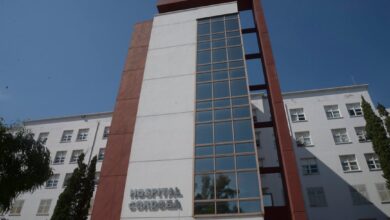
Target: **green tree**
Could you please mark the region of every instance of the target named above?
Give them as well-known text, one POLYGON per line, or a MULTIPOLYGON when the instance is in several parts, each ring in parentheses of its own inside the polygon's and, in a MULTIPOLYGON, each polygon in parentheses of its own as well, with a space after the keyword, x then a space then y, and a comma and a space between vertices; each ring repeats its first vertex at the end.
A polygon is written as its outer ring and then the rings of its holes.
POLYGON ((41 140, 35 141, 32 134, 22 127, 16 129, 5 125, 0 117, 0 210, 7 212, 10 208, 13 201, 16 198, 21 194, 27 192, 32 192, 44 184, 47 179, 52 175, 52 170, 50 167, 50 151, 44 146, 41 140))
MULTIPOLYGON (((385 129, 383 120, 378 116, 374 112, 369 103, 362 97, 362 105, 365 121, 366 119, 366 130, 368 138, 372 140, 373 147, 375 152, 378 156, 383 172, 383 176, 387 181, 387 185, 390 189, 390 140, 387 135, 386 129, 385 129)), ((378 111, 382 115, 387 114, 379 107, 378 111)))
POLYGON ((86 220, 88 216, 88 211, 90 207, 90 203, 93 193, 95 185, 95 178, 97 157, 94 156, 89 165, 83 163, 85 155, 81 154, 77 160, 78 166, 73 172, 71 176, 67 181, 66 186, 64 190, 60 195, 53 213, 51 220, 86 220))
POLYGON ((387 132, 390 132, 390 119, 389 115, 390 115, 387 111, 385 107, 379 103, 377 107, 378 113, 379 111, 380 116, 384 118, 385 125, 387 132))

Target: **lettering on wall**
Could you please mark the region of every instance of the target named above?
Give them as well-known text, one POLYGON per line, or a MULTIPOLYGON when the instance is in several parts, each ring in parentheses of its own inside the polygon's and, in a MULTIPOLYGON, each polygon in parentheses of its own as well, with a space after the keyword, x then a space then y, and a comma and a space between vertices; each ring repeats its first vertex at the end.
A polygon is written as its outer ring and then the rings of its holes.
POLYGON ((129 207, 132 212, 137 212, 135 211, 143 212, 168 211, 172 211, 183 210, 179 199, 184 197, 183 196, 177 186, 174 188, 162 188, 140 189, 130 189, 130 197, 132 201, 130 202, 129 207))

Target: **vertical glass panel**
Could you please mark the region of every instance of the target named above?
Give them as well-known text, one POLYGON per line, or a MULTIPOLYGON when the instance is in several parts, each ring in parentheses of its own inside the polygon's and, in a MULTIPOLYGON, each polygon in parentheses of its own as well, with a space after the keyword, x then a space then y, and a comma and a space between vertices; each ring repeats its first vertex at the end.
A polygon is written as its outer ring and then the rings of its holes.
POLYGON ((243 59, 243 54, 242 47, 230 47, 229 49, 228 47, 228 52, 229 60, 234 60, 243 59))
POLYGON ((207 83, 203 84, 199 84, 197 85, 196 94, 197 100, 208 99, 210 99, 212 96, 212 90, 211 83, 207 83))
POLYGON ((219 98, 228 97, 230 95, 229 92, 229 86, 228 81, 221 81, 223 82, 218 82, 214 83, 214 98, 219 98))
POLYGON ((256 200, 252 201, 240 201, 240 212, 243 213, 254 213, 261 212, 261 205, 260 200, 256 200))
POLYGON ((247 88, 245 79, 242 79, 238 80, 232 80, 231 83, 231 95, 234 96, 247 95, 247 88))
POLYGON ((203 24, 198 24, 198 35, 201 35, 210 34, 210 23, 201 23, 203 24))
POLYGON ((237 141, 252 140, 253 138, 252 129, 252 125, 250 120, 241 120, 237 121, 234 121, 234 132, 235 140, 237 141))
POLYGON ((239 28, 238 19, 233 19, 231 20, 227 20, 226 23, 226 30, 238 30, 239 28))
POLYGON ((197 64, 204 64, 211 63, 211 51, 209 50, 205 50, 207 51, 202 51, 198 52, 197 57, 197 64))
POLYGON ((217 202, 217 214, 221 214, 236 213, 238 212, 237 203, 237 201, 225 201, 221 202, 217 202))
POLYGON ((216 158, 216 162, 215 167, 216 165, 216 170, 234 170, 234 158, 232 157, 218 157, 220 158, 216 158))
POLYGON ((212 102, 210 101, 204 101, 202 102, 198 102, 196 105, 197 110, 205 109, 209 109, 212 108, 212 102))
POLYGON ((213 73, 213 79, 216 80, 222 80, 226 79, 224 80, 228 79, 228 73, 225 69, 224 71, 218 71, 213 73))
POLYGON ((212 121, 212 111, 200 111, 202 112, 197 112, 196 115, 196 121, 199 122, 212 121))
POLYGON ((195 202, 194 207, 194 214, 200 214, 198 215, 205 214, 214 214, 215 212, 215 206, 213 202, 206 202, 202 203, 198 202, 195 202))
POLYGON ((237 156, 236 161, 237 159, 237 169, 244 169, 257 168, 256 159, 255 155, 246 155, 244 156, 237 156))
POLYGON ((203 159, 195 159, 195 171, 196 173, 205 172, 209 172, 214 170, 214 165, 213 158, 205 158, 203 159))
POLYGON ((230 122, 221 122, 219 123, 215 123, 214 131, 215 135, 215 142, 224 142, 231 141, 233 140, 232 129, 232 123, 230 122))
POLYGON ((221 39, 225 38, 225 34, 223 33, 218 33, 216 34, 212 34, 212 38, 213 40, 217 39, 221 39))
POLYGON ((210 124, 199 124, 197 125, 196 126, 196 144, 203 144, 212 143, 213 139, 213 132, 212 125, 210 124))
POLYGON ((235 145, 235 149, 236 153, 252 152, 254 152, 254 147, 253 143, 240 143, 242 144, 237 144, 235 145))
POLYGON ((218 100, 215 100, 214 103, 214 108, 227 107, 231 106, 230 105, 230 99, 222 99, 218 100))
POLYGON ((237 196, 236 180, 236 176, 235 173, 223 173, 219 174, 216 174, 216 195, 217 199, 223 199, 236 198, 237 196))
POLYGON ((227 44, 228 46, 232 46, 241 45, 241 38, 239 37, 234 37, 232 38, 228 38, 227 40, 227 44))
POLYGON ((236 14, 229 14, 231 15, 226 15, 225 18, 228 19, 237 19, 238 17, 238 15, 236 14))
POLYGON ((213 147, 211 146, 199 146, 195 148, 195 155, 198 156, 208 156, 213 155, 213 147))
POLYGON ((241 98, 233 98, 232 101, 232 105, 234 106, 245 105, 249 104, 249 101, 247 97, 243 97, 241 98))
POLYGON ((201 50, 210 49, 210 41, 207 41, 203 42, 198 42, 198 50, 201 50))
POLYGON ((227 63, 225 62, 221 63, 214 63, 213 66, 213 70, 216 70, 227 69, 227 63))
POLYGON ((212 42, 212 46, 213 48, 224 47, 226 46, 226 42, 225 39, 221 39, 223 40, 215 40, 212 42))
POLYGON ((215 147, 216 155, 225 154, 233 154, 234 152, 233 145, 231 144, 227 144, 225 145, 216 145, 215 147))
POLYGON ((249 107, 240 107, 238 108, 233 108, 233 118, 241 118, 250 117, 250 112, 249 107))
POLYGON ((221 62, 226 61, 227 57, 226 56, 226 49, 224 48, 220 48, 222 49, 214 49, 213 52, 213 62, 221 62))
POLYGON ((214 174, 204 174, 202 175, 195 175, 195 182, 194 186, 195 200, 214 199, 214 174))
POLYGON ((227 37, 231 37, 240 36, 240 32, 238 31, 230 31, 226 33, 227 35, 227 37))
POLYGON ((213 17, 211 18, 211 22, 219 21, 223 21, 224 19, 224 17, 222 16, 216 16, 218 17, 213 17))
POLYGON ((259 197, 259 188, 258 177, 256 172, 242 172, 238 173, 238 188, 239 198, 246 198, 255 197, 259 197))
POLYGON ((217 110, 214 110, 214 119, 217 120, 224 120, 231 119, 231 110, 229 109, 221 109, 217 110))
POLYGON ((244 66, 244 62, 242 61, 233 61, 229 62, 229 64, 230 68, 243 67, 244 66))
POLYGON ((224 32, 225 28, 224 25, 224 21, 216 21, 218 22, 213 22, 211 23, 211 27, 212 33, 220 32, 224 32))
POLYGON ((210 71, 211 69, 211 65, 198 65, 197 68, 197 72, 210 71))
POLYGON ((230 77, 233 78, 245 77, 245 70, 240 68, 238 69, 234 69, 229 71, 230 77))
POLYGON ((200 73, 196 75, 196 79, 198 83, 200 82, 211 81, 211 73, 209 72, 205 73, 200 73))
POLYGON ((211 38, 210 35, 205 35, 201 36, 198 36, 198 41, 210 41, 211 38))

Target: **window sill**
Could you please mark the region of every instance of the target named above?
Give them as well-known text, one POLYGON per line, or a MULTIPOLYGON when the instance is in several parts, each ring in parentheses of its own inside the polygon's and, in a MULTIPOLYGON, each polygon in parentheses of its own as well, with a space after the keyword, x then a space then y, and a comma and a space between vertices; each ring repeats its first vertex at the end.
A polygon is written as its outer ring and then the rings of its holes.
POLYGON ((312 144, 310 145, 301 145, 303 146, 297 145, 299 149, 300 148, 312 147, 316 146, 312 144))
POLYGON ((76 164, 78 162, 76 161, 73 161, 69 162, 69 164, 76 164))
POLYGON ((309 174, 303 174, 303 176, 317 176, 321 174, 319 173, 313 173, 309 174))
POLYGON ((88 140, 83 140, 79 139, 81 140, 76 140, 76 142, 81 142, 86 141, 88 140))
POLYGON ((369 171, 375 171, 373 172, 378 171, 382 171, 382 169, 381 168, 377 168, 375 169, 369 169, 369 171))
POLYGON ((383 201, 380 203, 385 204, 390 204, 390 201, 383 201))
POLYGON ((369 140, 365 140, 367 141, 359 141, 359 143, 371 143, 373 141, 369 140))
POLYGON ((45 189, 56 189, 58 187, 54 186, 56 187, 45 187, 45 189))
POLYGON ((296 121, 291 121, 294 123, 307 122, 309 121, 307 120, 300 120, 296 121))
POLYGON ((354 142, 349 141, 349 142, 335 143, 337 145, 342 145, 351 144, 354 142))
POLYGON ((350 115, 350 118, 356 118, 363 117, 363 115, 350 115))
POLYGON ((36 214, 36 216, 49 216, 49 214, 47 213, 43 214, 36 214))
POLYGON ((332 120, 343 119, 343 117, 336 117, 332 118, 327 118, 328 120, 332 120))
POLYGON ((9 216, 21 216, 20 212, 19 214, 9 214, 9 216))
POLYGON ((60 141, 60 143, 70 143, 72 141, 60 141))
POLYGON ((65 163, 63 162, 61 163, 52 163, 52 165, 63 165, 65 163))
POLYGON ((361 170, 355 170, 351 171, 344 171, 344 173, 355 173, 364 172, 361 170))

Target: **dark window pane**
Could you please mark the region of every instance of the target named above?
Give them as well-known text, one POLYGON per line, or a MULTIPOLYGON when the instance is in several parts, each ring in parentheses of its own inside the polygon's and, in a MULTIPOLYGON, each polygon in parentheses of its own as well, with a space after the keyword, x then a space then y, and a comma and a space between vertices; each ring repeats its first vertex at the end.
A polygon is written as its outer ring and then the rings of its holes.
POLYGON ((212 174, 206 174, 202 175, 195 175, 194 194, 195 192, 194 199, 197 200, 210 199, 214 199, 214 175, 212 174))
POLYGON ((216 40, 212 42, 212 47, 214 48, 221 47, 225 47, 226 45, 225 39, 221 39, 223 40, 216 40))
POLYGON ((222 202, 217 202, 217 213, 220 214, 233 213, 237 213, 238 211, 237 205, 237 201, 224 201, 222 202))
POLYGON ((194 213, 195 215, 210 214, 214 214, 215 212, 215 207, 214 203, 210 202, 203 203, 195 202, 194 207, 194 213))
POLYGON ((236 149, 236 153, 252 152, 254 152, 254 147, 253 143, 243 143, 242 144, 238 144, 234 145, 236 146, 235 151, 236 149))
POLYGON ((236 19, 232 19, 234 20, 227 20, 226 23, 226 30, 235 30, 239 29, 239 27, 238 20, 236 19))
POLYGON ((245 70, 240 68, 238 69, 236 69, 230 70, 229 74, 230 72, 230 77, 233 78, 237 78, 246 76, 245 75, 245 70))
POLYGON ((210 71, 211 69, 211 65, 198 65, 197 68, 197 72, 210 71))
POLYGON ((237 156, 236 161, 237 159, 237 169, 242 169, 257 168, 256 159, 255 155, 246 155, 244 156, 237 156))
POLYGON ((209 34, 210 32, 210 24, 208 23, 204 23, 202 24, 198 24, 198 35, 202 35, 209 34))
POLYGON ((225 38, 225 34, 223 33, 218 33, 216 34, 212 34, 212 38, 213 40, 217 39, 221 39, 225 38))
POLYGON ((224 27, 224 21, 220 21, 216 22, 213 22, 211 23, 211 27, 212 33, 220 32, 224 32, 225 28, 224 27))
POLYGON ((211 81, 211 73, 208 72, 208 73, 197 74, 196 77, 197 82, 200 82, 211 81))
POLYGON ((210 99, 212 96, 212 90, 211 83, 206 83, 204 84, 199 84, 198 83, 196 92, 197 94, 196 96, 197 100, 208 99, 210 99))
POLYGON ((219 157, 221 158, 216 158, 216 170, 234 170, 234 158, 232 157, 219 157))
POLYGON ((225 18, 228 19, 237 19, 238 15, 236 14, 232 14, 230 15, 226 15, 225 18))
POLYGON ((215 123, 214 131, 215 139, 214 141, 217 142, 222 142, 231 141, 233 140, 232 129, 232 123, 230 122, 222 122, 218 123, 215 123))
MULTIPOLYGON (((227 107, 231 106, 230 105, 230 99, 223 99, 219 100, 215 100, 214 103, 214 108, 227 107)), ((230 115, 230 110, 229 113, 230 115)))
POLYGON ((239 37, 235 37, 233 38, 228 38, 227 40, 227 44, 228 46, 232 46, 241 45, 241 38, 239 37))
POLYGON ((195 148, 195 155, 198 156, 204 156, 213 155, 213 147, 211 146, 199 146, 195 148))
POLYGON ((200 111, 202 112, 197 112, 196 115, 196 121, 199 122, 211 121, 212 119, 212 111, 200 111))
POLYGON ((210 35, 206 35, 202 36, 198 36, 198 41, 209 41, 211 39, 210 35))
POLYGON ((228 144, 226 145, 216 145, 215 147, 216 155, 221 154, 233 154, 234 151, 233 146, 232 144, 228 144))
POLYGON ((230 96, 229 91, 229 86, 228 81, 221 81, 223 82, 218 82, 214 83, 214 98, 221 98, 225 97, 230 96))
POLYGON ((245 66, 244 65, 244 62, 242 61, 231 61, 233 62, 229 62, 229 64, 230 68, 241 67, 245 66))
POLYGON ((245 79, 242 79, 238 80, 232 80, 231 83, 231 94, 232 96, 236 96, 247 95, 247 90, 246 81, 245 79))
POLYGON ((213 134, 212 125, 210 124, 198 124, 200 125, 196 125, 196 144, 203 144, 212 143, 213 138, 213 134))
POLYGON ((196 173, 205 172, 209 172, 214 170, 214 167, 213 158, 205 158, 203 159, 195 159, 195 171, 196 173))
POLYGON ((200 24, 205 23, 209 23, 210 22, 210 18, 202 18, 204 19, 199 19, 198 22, 200 24))
POLYGON ((225 62, 221 63, 215 63, 213 64, 213 68, 214 70, 227 69, 227 63, 225 62))
POLYGON ((219 16, 217 17, 213 17, 211 18, 211 22, 219 21, 223 21, 224 19, 224 17, 223 16, 219 16))
POLYGON ((243 54, 242 47, 232 47, 228 48, 228 54, 229 60, 234 60, 243 59, 243 54))
POLYGON ((205 109, 209 109, 212 108, 212 103, 211 101, 207 101, 205 102, 198 102, 196 106, 197 110, 205 109))
POLYGON ((226 61, 227 57, 226 59, 226 49, 224 48, 220 48, 222 49, 214 49, 213 52, 213 62, 219 62, 226 61))
POLYGON ((240 212, 243 213, 254 213, 261 212, 261 205, 259 200, 254 200, 256 201, 240 201, 240 212))
POLYGON ((225 33, 227 34, 227 38, 228 37, 240 36, 240 32, 238 31, 232 31, 225 33))
POLYGON ((210 41, 205 41, 207 42, 199 42, 198 45, 198 50, 210 49, 210 41))
POLYGON ((239 198, 258 197, 259 197, 259 189, 258 176, 256 172, 241 172, 239 173, 238 174, 238 188, 239 198))
POLYGON ((242 105, 249 104, 248 98, 247 97, 243 97, 241 98, 233 98, 232 100, 232 104, 233 106, 242 105))
POLYGON ((223 173, 219 174, 216 174, 216 191, 217 199, 221 199, 236 198, 237 196, 236 179, 236 175, 233 173, 223 173))
POLYGON ((250 120, 242 120, 238 121, 234 121, 234 132, 235 140, 238 141, 251 140, 253 139, 252 130, 252 125, 250 120))
POLYGON ((228 72, 226 71, 216 71, 218 72, 214 72, 213 75, 213 79, 216 80, 221 80, 228 79, 228 72))
POLYGON ((210 63, 211 61, 211 51, 209 50, 205 51, 198 52, 197 59, 197 64, 203 64, 210 63))
POLYGON ((233 111, 233 118, 237 118, 250 117, 250 112, 249 107, 242 107, 238 108, 234 108, 233 111))
POLYGON ((214 119, 217 120, 222 120, 231 119, 231 110, 229 109, 218 109, 220 110, 215 110, 214 113, 214 119))

